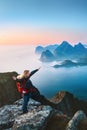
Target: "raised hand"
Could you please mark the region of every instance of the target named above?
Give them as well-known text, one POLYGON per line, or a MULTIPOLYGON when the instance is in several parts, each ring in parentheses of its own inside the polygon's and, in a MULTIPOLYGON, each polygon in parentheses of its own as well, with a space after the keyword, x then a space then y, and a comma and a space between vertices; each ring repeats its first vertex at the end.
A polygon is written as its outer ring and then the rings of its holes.
POLYGON ((37 69, 40 70, 42 68, 40 67, 37 69))
POLYGON ((11 78, 14 80, 18 79, 14 76, 11 78))

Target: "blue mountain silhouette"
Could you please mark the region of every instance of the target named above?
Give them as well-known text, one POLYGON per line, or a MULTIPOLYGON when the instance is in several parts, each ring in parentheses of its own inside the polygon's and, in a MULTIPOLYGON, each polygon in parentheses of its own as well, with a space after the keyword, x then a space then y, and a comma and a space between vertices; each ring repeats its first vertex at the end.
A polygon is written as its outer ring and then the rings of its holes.
POLYGON ((55 44, 53 45, 49 45, 45 47, 38 46, 36 49, 36 52, 40 54, 41 54, 40 60, 42 61, 46 61, 44 62, 49 61, 60 60, 64 60, 69 59, 67 60, 76 59, 80 59, 86 57, 87 57, 87 48, 85 48, 85 46, 81 43, 76 44, 78 45, 73 46, 69 43, 67 41, 63 41, 60 45, 55 44))

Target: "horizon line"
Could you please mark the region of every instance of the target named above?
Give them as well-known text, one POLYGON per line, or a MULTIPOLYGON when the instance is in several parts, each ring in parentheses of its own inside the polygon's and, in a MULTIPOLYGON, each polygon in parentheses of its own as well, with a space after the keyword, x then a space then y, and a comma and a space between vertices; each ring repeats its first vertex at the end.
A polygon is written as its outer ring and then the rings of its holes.
POLYGON ((62 40, 64 41, 57 43, 59 42, 56 42, 52 43, 54 42, 50 43, 51 42, 47 43, 36 43, 38 44, 32 43, 13 43, 15 44, 11 43, 3 43, 5 44, 1 43, 0 42, 0 46, 25 46, 23 45, 28 46, 26 45, 35 46, 40 46, 38 45, 42 46, 40 45, 44 46, 48 45, 61 44, 64 42, 68 42, 69 44, 74 45, 81 43, 82 44, 87 44, 87 42, 79 42, 81 41, 77 42, 73 42, 73 43, 66 40, 62 40))

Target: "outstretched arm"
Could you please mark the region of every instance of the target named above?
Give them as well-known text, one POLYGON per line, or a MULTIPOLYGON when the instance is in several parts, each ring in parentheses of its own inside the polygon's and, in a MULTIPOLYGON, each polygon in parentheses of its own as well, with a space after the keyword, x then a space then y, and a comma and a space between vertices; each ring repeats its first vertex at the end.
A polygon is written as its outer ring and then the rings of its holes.
POLYGON ((17 79, 17 77, 13 76, 12 78, 14 81, 21 82, 23 80, 21 79, 17 79))
POLYGON ((31 72, 29 77, 30 77, 36 73, 38 71, 39 71, 40 68, 39 68, 35 70, 34 70, 31 72))

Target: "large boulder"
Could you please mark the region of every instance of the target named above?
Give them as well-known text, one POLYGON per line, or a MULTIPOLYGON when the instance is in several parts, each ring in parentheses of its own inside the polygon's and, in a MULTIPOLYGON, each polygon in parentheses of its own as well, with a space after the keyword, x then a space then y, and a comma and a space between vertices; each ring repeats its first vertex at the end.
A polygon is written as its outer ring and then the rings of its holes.
POLYGON ((8 72, 6 73, 0 73, 0 107, 7 104, 11 104, 12 103, 20 98, 20 94, 17 92, 17 88, 16 87, 15 81, 13 81, 12 76, 16 76, 19 75, 15 72, 8 72))
POLYGON ((66 130, 67 124, 69 122, 70 118, 66 115, 65 115, 61 112, 57 110, 52 110, 52 112, 51 112, 49 117, 46 123, 44 130, 66 130))
POLYGON ((78 123, 77 130, 87 130, 87 118, 83 120, 78 123))
POLYGON ((67 114, 67 115, 72 117, 74 114, 75 113, 79 110, 83 110, 87 116, 87 102, 82 100, 80 100, 75 97, 74 96, 74 95, 68 92, 62 91, 58 93, 50 100, 56 103, 59 103, 59 110, 66 114, 67 114))
POLYGON ((65 130, 77 130, 77 125, 78 127, 79 122, 83 121, 85 119, 87 119, 87 118, 84 112, 80 110, 81 111, 77 111, 73 117, 69 122, 67 126, 67 129, 65 130))
POLYGON ((42 106, 44 107, 40 106, 42 107, 40 108, 41 107, 33 108, 34 109, 29 112, 27 113, 29 114, 22 115, 16 118, 13 126, 12 130, 41 130, 44 125, 45 122, 48 117, 49 117, 50 113, 50 108, 46 106, 42 106))
POLYGON ((12 129, 10 130, 34 130, 34 129, 36 130, 41 129, 45 121, 48 117, 49 116, 52 109, 50 106, 42 106, 40 103, 33 100, 30 100, 28 106, 28 113, 23 115, 21 115, 22 110, 20 109, 22 109, 22 105, 23 99, 21 99, 19 100, 13 104, 11 105, 7 105, 1 108, 0 109, 0 130, 4 130, 10 128, 12 129))

